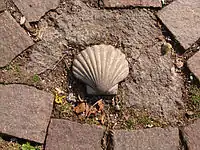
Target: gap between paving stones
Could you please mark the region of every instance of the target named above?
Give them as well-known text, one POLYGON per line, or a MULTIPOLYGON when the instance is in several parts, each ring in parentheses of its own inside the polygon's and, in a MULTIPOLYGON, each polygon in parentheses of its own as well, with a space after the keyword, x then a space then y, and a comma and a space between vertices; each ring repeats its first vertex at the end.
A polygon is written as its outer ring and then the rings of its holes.
POLYGON ((188 150, 188 144, 183 132, 183 127, 181 127, 180 129, 179 127, 179 131, 180 143, 180 150, 188 150))

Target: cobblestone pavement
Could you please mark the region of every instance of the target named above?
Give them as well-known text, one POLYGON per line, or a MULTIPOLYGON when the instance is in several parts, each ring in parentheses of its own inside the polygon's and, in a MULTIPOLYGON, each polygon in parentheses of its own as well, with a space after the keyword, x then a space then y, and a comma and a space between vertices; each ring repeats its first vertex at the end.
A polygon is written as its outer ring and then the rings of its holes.
MULTIPOLYGON (((175 72, 174 65, 169 56, 161 56, 159 50, 163 42, 162 32, 157 24, 156 15, 180 44, 186 52, 192 45, 200 39, 200 0, 177 0, 162 8, 162 4, 160 0, 138 0, 134 1, 130 0, 105 0, 101 1, 107 9, 100 9, 92 7, 82 0, 67 1, 61 0, 35 0, 19 1, 21 0, 8 1, 0 0, 0 67, 5 68, 22 53, 25 51, 31 51, 30 58, 23 64, 26 71, 35 74, 43 73, 50 68, 53 68, 63 55, 65 48, 70 49, 70 45, 76 45, 79 51, 90 45, 98 44, 102 43, 116 45, 126 54, 130 67, 130 74, 126 80, 121 84, 122 88, 125 92, 124 96, 127 100, 127 106, 139 109, 142 108, 151 112, 153 116, 162 118, 172 123, 176 122, 180 114, 179 110, 185 106, 182 100, 183 94, 180 87, 184 86, 182 77, 175 72), (42 32, 33 30, 31 26, 36 22, 40 22, 39 27, 45 30, 42 32), (23 16, 27 19, 16 17, 16 9, 18 9, 20 16, 23 16), (153 12, 148 10, 153 7, 160 10, 153 12), (8 9, 11 1, 13 7, 8 9), (138 6, 142 8, 133 8, 138 6), (142 9, 144 7, 148 9, 142 9)), ((6 85, 0 84, 0 132, 7 135, 43 144, 46 150, 82 150, 91 149, 142 150, 178 150, 183 149, 196 150, 200 149, 200 119, 183 127, 170 127, 162 128, 158 127, 131 131, 125 130, 112 130, 102 127, 94 125, 82 124, 67 120, 51 118, 54 96, 50 93, 31 86, 20 84, 10 84, 6 85)), ((197 51, 192 57, 188 59, 187 65, 191 72, 200 80, 200 51, 197 51)))

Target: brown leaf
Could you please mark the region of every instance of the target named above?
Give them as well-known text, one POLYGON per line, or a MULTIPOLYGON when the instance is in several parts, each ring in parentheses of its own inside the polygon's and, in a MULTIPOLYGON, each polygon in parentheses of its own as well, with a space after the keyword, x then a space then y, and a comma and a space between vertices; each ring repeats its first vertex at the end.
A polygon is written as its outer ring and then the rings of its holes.
POLYGON ((91 107, 88 113, 88 117, 92 114, 96 115, 97 111, 98 110, 94 107, 91 107))
POLYGON ((105 116, 106 116, 104 111, 103 110, 100 117, 100 121, 103 126, 105 122, 105 116))
POLYGON ((89 106, 86 102, 86 107, 85 114, 87 117, 90 110, 89 106))
POLYGON ((83 113, 86 109, 86 104, 84 103, 80 103, 74 108, 74 112, 76 112, 78 114, 83 113))
POLYGON ((102 99, 101 99, 97 102, 98 106, 98 110, 101 111, 104 109, 104 104, 102 99))

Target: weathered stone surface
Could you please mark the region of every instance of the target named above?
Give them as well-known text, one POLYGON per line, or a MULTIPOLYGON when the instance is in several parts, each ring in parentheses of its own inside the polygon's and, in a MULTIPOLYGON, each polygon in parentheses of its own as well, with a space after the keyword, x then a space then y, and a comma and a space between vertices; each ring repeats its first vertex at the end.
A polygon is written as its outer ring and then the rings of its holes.
POLYGON ((6 5, 5 0, 0 0, 0 12, 6 9, 6 5))
POLYGON ((182 101, 182 93, 181 89, 183 86, 183 81, 181 77, 175 72, 175 68, 173 64, 170 60, 170 57, 166 56, 161 56, 157 53, 153 53, 159 51, 159 49, 156 45, 148 49, 145 54, 141 54, 140 56, 134 64, 129 64, 133 71, 134 72, 130 72, 130 76, 129 81, 121 84, 126 87, 128 91, 125 96, 129 101, 126 103, 130 106, 135 107, 141 109, 145 108, 147 111, 151 112, 151 115, 156 116, 160 116, 160 119, 163 118, 171 122, 175 123, 176 119, 179 115, 178 108, 183 108, 184 105, 182 101))
POLYGON ((46 131, 50 117, 53 105, 53 95, 37 89, 36 88, 24 85, 13 84, 11 85, 0 85, 0 121, 0 132, 6 134, 20 138, 26 139, 37 142, 42 143, 43 143, 45 139, 46 131))
POLYGON ((103 0, 104 2, 105 7, 119 7, 134 6, 149 7, 162 7, 161 1, 159 0, 103 0))
POLYGON ((169 128, 165 129, 159 128, 151 128, 153 129, 148 129, 132 131, 126 131, 120 130, 118 131, 114 131, 114 137, 113 135, 114 143, 114 149, 117 150, 162 150, 178 150, 179 148, 179 132, 177 128, 169 128))
POLYGON ((30 61, 25 65, 26 69, 29 73, 38 74, 42 73, 48 69, 52 69, 58 60, 61 58, 62 54, 62 49, 59 47, 63 45, 61 44, 59 44, 59 40, 57 45, 55 42, 40 42, 36 44, 32 47, 31 46, 32 52, 32 54, 30 56, 30 61))
POLYGON ((198 119, 198 120, 193 123, 194 124, 189 125, 183 129, 183 131, 184 137, 187 143, 187 145, 189 149, 190 150, 199 150, 200 148, 200 119, 198 119))
POLYGON ((55 9, 59 4, 60 0, 28 0, 24 1, 20 0, 15 0, 13 1, 18 8, 21 12, 26 18, 29 22, 32 22, 37 21, 48 11, 52 9, 55 9))
POLYGON ((0 40, 0 54, 1 52, 0 61, 0 67, 2 67, 8 64, 13 58, 19 54, 24 50, 30 46, 34 44, 32 40, 20 26, 8 12, 7 11, 0 14, 0 40))
POLYGON ((51 119, 51 122, 49 127, 48 134, 46 142, 46 150, 87 150, 85 149, 92 150, 101 150, 101 140, 103 136, 104 131, 102 128, 85 124, 86 125, 73 122, 67 120, 55 119, 51 119))
POLYGON ((187 64, 189 68, 191 71, 192 73, 193 71, 193 73, 199 80, 200 82, 200 51, 199 51, 191 57, 187 62, 187 64))
POLYGON ((166 26, 172 33, 175 37, 185 49, 187 49, 200 38, 200 27, 199 29, 200 24, 199 19, 200 21, 200 1, 198 0, 189 0, 191 1, 185 0, 176 0, 169 5, 164 8, 159 12, 158 11, 158 16, 166 26))
POLYGON ((95 8, 88 7, 86 4, 79 0, 71 0, 66 2, 63 10, 59 10, 61 15, 57 16, 51 15, 52 18, 55 19, 56 24, 65 37, 66 43, 67 54, 73 56, 75 51, 79 51, 86 48, 88 45, 105 44, 109 44, 120 49, 125 54, 129 64, 129 75, 121 85, 120 94, 128 106, 134 107, 140 109, 147 109, 151 114, 153 116, 160 118, 164 118, 171 123, 177 121, 175 117, 180 118, 179 110, 184 105, 182 101, 182 92, 181 88, 183 87, 182 77, 176 73, 173 63, 169 56, 161 56, 161 48, 162 42, 156 39, 163 34, 157 26, 157 19, 152 12, 142 9, 129 10, 125 9, 117 10, 98 10, 95 8), (67 50, 72 49, 73 51, 67 50))

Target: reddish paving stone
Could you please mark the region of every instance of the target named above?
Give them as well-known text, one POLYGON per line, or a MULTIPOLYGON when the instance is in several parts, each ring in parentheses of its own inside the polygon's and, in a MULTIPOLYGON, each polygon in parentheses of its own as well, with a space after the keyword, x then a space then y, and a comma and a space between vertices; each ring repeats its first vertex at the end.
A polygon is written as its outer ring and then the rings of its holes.
POLYGON ((164 8, 159 12, 158 11, 158 16, 166 26, 180 43, 185 49, 187 49, 200 38, 200 0, 176 0, 164 8))
POLYGON ((80 124, 78 123, 60 119, 52 119, 48 130, 48 133, 46 141, 46 146, 45 150, 101 150, 101 140, 103 136, 104 131, 102 128, 85 124, 80 124))
POLYGON ((6 5, 5 0, 0 0, 0 12, 5 10, 6 9, 6 5))
POLYGON ((2 67, 8 64, 15 56, 19 54, 24 50, 30 46, 34 44, 32 40, 14 19, 6 10, 5 12, 1 13, 0 16, 0 54, 1 52, 0 61, 0 67, 2 67))
POLYGON ((190 125, 184 128, 183 131, 184 137, 187 143, 188 148, 190 149, 188 150, 200 150, 200 119, 197 120, 197 121, 190 125))
POLYGON ((151 128, 153 129, 148 129, 132 131, 127 131, 123 130, 115 131, 114 134, 113 139, 114 137, 114 149, 117 150, 162 150, 178 150, 179 148, 179 132, 177 128, 169 128, 165 129, 159 128, 151 128))
POLYGON ((187 62, 187 64, 188 66, 191 71, 192 73, 193 71, 193 73, 199 80, 200 82, 200 51, 197 52, 197 53, 190 58, 187 62))
POLYGON ((104 0, 104 3, 105 7, 121 7, 134 6, 149 7, 162 7, 161 1, 159 0, 104 0))
POLYGON ((0 133, 2 133, 20 138, 26 139, 40 143, 44 143, 46 132, 50 117, 53 105, 53 95, 37 89, 33 87, 28 86, 24 85, 12 84, 10 85, 0 85, 0 121, 0 133))
POLYGON ((13 1, 18 8, 21 12, 26 18, 29 22, 31 22, 38 21, 46 12, 52 9, 55 9, 59 4, 60 0, 15 0, 13 1))

